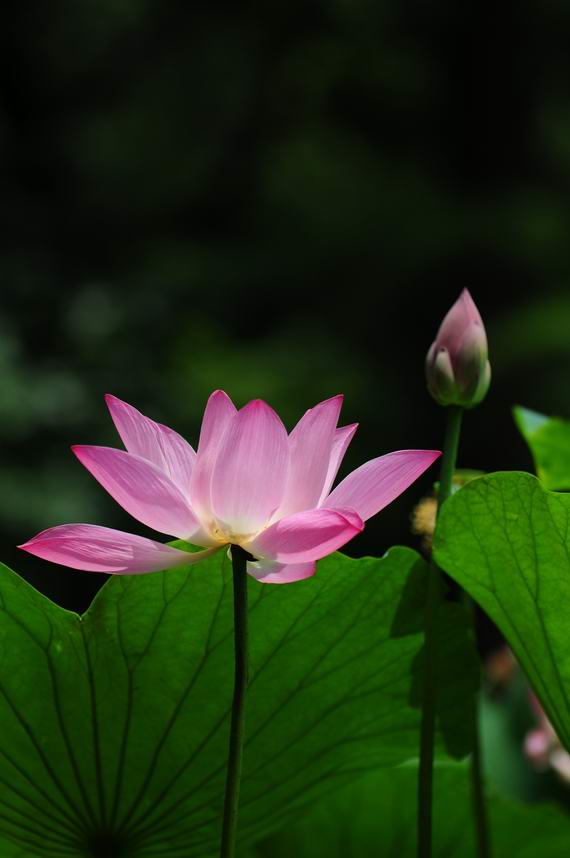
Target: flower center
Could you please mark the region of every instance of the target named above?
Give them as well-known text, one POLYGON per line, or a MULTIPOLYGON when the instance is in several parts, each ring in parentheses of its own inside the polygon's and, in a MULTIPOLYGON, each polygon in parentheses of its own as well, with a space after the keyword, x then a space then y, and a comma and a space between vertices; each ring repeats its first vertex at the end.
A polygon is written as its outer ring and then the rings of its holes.
POLYGON ((217 523, 211 526, 211 533, 213 538, 222 545, 227 544, 233 544, 243 546, 249 542, 253 538, 255 534, 243 534, 235 533, 227 529, 222 528, 217 523))

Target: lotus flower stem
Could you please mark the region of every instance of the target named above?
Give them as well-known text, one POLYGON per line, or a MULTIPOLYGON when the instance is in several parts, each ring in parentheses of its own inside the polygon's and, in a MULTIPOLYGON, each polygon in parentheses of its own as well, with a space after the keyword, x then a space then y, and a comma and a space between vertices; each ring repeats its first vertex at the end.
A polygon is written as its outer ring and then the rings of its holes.
POLYGON ((455 472, 461 427, 464 410, 461 406, 449 406, 447 410, 447 416, 446 435, 444 443, 444 450, 442 458, 438 496, 438 511, 451 494, 452 490, 453 477, 455 472))
MULTIPOLYGON (((480 740, 480 734, 477 702, 475 701, 473 708, 473 745, 470 763, 471 795, 476 834, 476 852, 477 858, 490 858, 491 852, 487 814, 483 785, 483 779, 480 740)), ((471 608, 474 618, 474 607, 472 603, 471 608)))
MULTIPOLYGON (((432 851, 432 820, 433 768, 438 674, 438 619, 441 600, 441 572, 438 566, 432 561, 430 568, 426 601, 425 624, 425 666, 420 744, 420 764, 418 788, 418 858, 430 858, 432 851)), ((450 495, 456 462, 463 411, 462 406, 448 406, 447 411, 447 426, 441 466, 438 500, 438 510, 450 495)))
POLYGON ((229 749, 220 856, 224 858, 234 858, 238 815, 240 786, 242 767, 245 718, 245 708, 248 677, 248 618, 247 595, 247 562, 252 558, 241 546, 233 545, 231 549, 233 570, 234 616, 234 645, 235 659, 234 692, 231 717, 229 749))

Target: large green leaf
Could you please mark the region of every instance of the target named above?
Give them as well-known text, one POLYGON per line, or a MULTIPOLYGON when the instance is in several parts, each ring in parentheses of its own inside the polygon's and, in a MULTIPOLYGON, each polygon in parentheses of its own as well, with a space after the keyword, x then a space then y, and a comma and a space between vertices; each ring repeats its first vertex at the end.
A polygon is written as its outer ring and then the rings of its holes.
MULTIPOLYGON (((5 567, 0 578, 0 834, 31 849, 29 855, 156 856, 209 855, 217 846, 223 792, 233 674, 231 568, 217 556, 197 566, 139 577, 115 577, 107 583, 82 619, 53 605, 5 567)), ((240 819, 242 836, 258 835, 273 828, 303 804, 368 767, 396 764, 417 754, 425 564, 414 551, 395 548, 382 559, 353 560, 337 554, 320 563, 316 578, 288 586, 263 585, 250 580, 251 680, 248 702, 246 752, 240 819)), ((468 710, 476 669, 467 650, 461 612, 451 605, 444 615, 442 648, 450 665, 444 677, 440 720, 447 750, 460 755, 469 750, 468 710)))
MULTIPOLYGON (((302 820, 251 848, 247 858, 365 858, 413 858, 416 854, 416 823, 417 765, 408 765, 391 771, 383 770, 371 773, 322 800, 302 820)), ((487 798, 493 858, 561 858, 570 852, 570 819, 561 809, 547 805, 531 806, 508 800, 492 792, 487 798)), ((437 767, 435 773, 433 854, 439 858, 476 858, 467 768, 459 763, 437 767)))
POLYGON ((570 490, 570 422, 559 418, 550 418, 537 412, 520 407, 515 407, 514 414, 516 422, 531 451, 535 465, 536 472, 547 489, 554 490, 570 490))
MULTIPOLYGON (((20 841, 19 843, 8 840, 4 838, 0 837, 0 855, 4 858, 34 858, 39 853, 35 852, 31 852, 29 848, 20 841)), ((48 852, 52 856, 59 853, 48 852)), ((23 839, 26 840, 26 835, 23 833, 23 839)), ((69 856, 69 852, 64 854, 69 856)))
POLYGON ((521 473, 499 473, 473 480, 443 505, 435 537, 435 554, 438 563, 470 593, 502 631, 520 662, 562 742, 570 750, 570 627, 568 616, 570 601, 570 495, 546 491, 535 477, 521 473))

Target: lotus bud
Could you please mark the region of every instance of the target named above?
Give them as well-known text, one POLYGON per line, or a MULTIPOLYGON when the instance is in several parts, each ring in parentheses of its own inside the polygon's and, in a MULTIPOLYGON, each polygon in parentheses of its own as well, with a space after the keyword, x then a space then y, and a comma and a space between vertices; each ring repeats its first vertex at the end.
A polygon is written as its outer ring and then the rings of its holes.
POLYGON ((429 350, 426 361, 426 373, 429 392, 441 406, 457 405, 466 408, 474 407, 485 397, 490 384, 491 370, 488 358, 488 349, 486 333, 480 314, 468 290, 464 289, 459 298, 446 315, 439 329, 435 340, 429 350))

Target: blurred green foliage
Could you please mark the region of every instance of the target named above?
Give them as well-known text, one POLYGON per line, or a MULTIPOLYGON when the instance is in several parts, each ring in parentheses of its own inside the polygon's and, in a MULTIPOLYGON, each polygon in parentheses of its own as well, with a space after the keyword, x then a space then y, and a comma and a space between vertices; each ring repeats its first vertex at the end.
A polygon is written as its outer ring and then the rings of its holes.
MULTIPOLYGON (((323 798, 307 809, 307 815, 242 854, 246 858, 324 858, 369 858, 380 851, 384 858, 413 858, 417 853, 415 839, 415 800, 418 769, 415 764, 409 763, 394 770, 372 772, 355 783, 323 798)), ((545 858, 561 858, 568 850, 568 819, 561 810, 548 804, 532 807, 510 800, 490 790, 487 796, 494 856, 498 858, 534 858, 539 855, 545 858)), ((468 772, 462 764, 443 764, 435 768, 434 854, 447 858, 475 858, 477 851, 472 827, 468 772)))
POLYGON ((570 487, 570 421, 544 415, 517 405, 513 410, 514 419, 532 454, 537 475, 547 489, 555 491, 568 491, 570 487))
MULTIPOLYGON (((0 95, 0 284, 0 528, 4 557, 63 604, 83 608, 100 578, 52 568, 18 553, 14 546, 44 527, 68 521, 95 522, 139 531, 69 455, 70 443, 117 443, 101 399, 108 390, 196 440, 204 401, 214 387, 224 387, 241 404, 258 395, 268 399, 290 425, 315 401, 340 391, 346 393, 345 420, 362 422, 346 463, 350 466, 395 448, 441 446, 441 417, 424 390, 423 358, 444 313, 464 285, 470 287, 488 325, 494 380, 489 397, 466 424, 459 463, 474 468, 531 467, 528 453, 512 429, 509 407, 516 400, 546 413, 566 414, 570 364, 568 95, 567 5, 504 2, 493 14, 478 4, 396 2, 191 3, 130 0, 103 3, 35 0, 5 9, 2 52, 5 70, 0 95)), ((350 551, 379 554, 394 541, 407 541, 409 509, 430 485, 430 475, 368 527, 350 551)))

